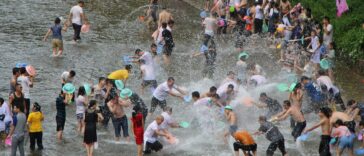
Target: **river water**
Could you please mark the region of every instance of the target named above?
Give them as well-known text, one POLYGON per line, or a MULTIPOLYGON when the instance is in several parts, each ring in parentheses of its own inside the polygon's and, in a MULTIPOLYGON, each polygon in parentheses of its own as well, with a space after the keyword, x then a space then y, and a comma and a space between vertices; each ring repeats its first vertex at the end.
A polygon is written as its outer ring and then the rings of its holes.
MULTIPOLYGON (((91 0, 87 1, 84 11, 91 24, 91 32, 82 35, 82 42, 76 45, 71 42, 73 30, 69 27, 68 32, 63 33, 64 41, 64 56, 60 58, 51 58, 51 43, 41 41, 48 28, 52 24, 55 17, 62 16, 66 18, 70 8, 75 5, 74 1, 64 0, 2 0, 0 7, 1 14, 0 19, 0 55, 0 93, 1 97, 7 97, 12 68, 18 62, 32 64, 38 71, 34 86, 31 90, 31 102, 39 102, 45 115, 43 143, 45 147, 44 152, 29 153, 28 144, 26 150, 28 155, 43 155, 47 156, 60 155, 85 155, 86 151, 82 145, 83 138, 76 133, 75 107, 70 105, 67 109, 67 120, 64 135, 65 141, 57 143, 55 136, 56 125, 55 120, 55 100, 60 90, 60 76, 63 71, 73 69, 77 72, 75 85, 78 86, 84 83, 93 83, 97 78, 122 67, 121 56, 126 55, 132 55, 136 48, 148 50, 152 42, 150 36, 151 32, 142 23, 137 20, 137 16, 142 15, 146 7, 146 0, 115 0, 111 1, 91 0)), ((202 72, 204 58, 189 58, 193 51, 197 51, 201 42, 202 32, 200 25, 199 10, 180 0, 165 0, 161 2, 167 6, 174 16, 176 23, 173 33, 176 45, 172 58, 171 68, 167 73, 164 66, 159 68, 158 79, 159 83, 163 82, 167 76, 174 76, 177 84, 188 88, 190 92, 197 90, 201 92, 205 91, 212 85, 217 85, 223 78, 229 69, 233 69, 237 55, 232 48, 234 44, 232 35, 217 37, 217 58, 214 80, 202 79, 202 72)), ((188 129, 171 130, 180 140, 179 146, 167 145, 163 152, 151 155, 184 155, 188 156, 203 155, 219 156, 232 155, 232 149, 223 143, 222 132, 225 126, 220 124, 212 129, 192 126, 188 129)), ((273 82, 277 82, 281 79, 278 66, 275 62, 274 52, 268 48, 269 44, 256 37, 244 47, 251 55, 250 59, 266 68, 267 73, 273 82)), ((99 149, 95 150, 95 155, 135 155, 136 147, 134 143, 113 143, 113 129, 110 123, 108 131, 99 130, 99 149)), ((258 129, 257 118, 263 111, 251 107, 247 108, 234 102, 239 119, 240 127, 252 131, 258 129)), ((363 89, 362 85, 358 85, 361 77, 347 73, 346 67, 339 66, 340 71, 337 79, 343 86, 346 95, 358 97, 363 89)), ((205 118, 193 112, 191 107, 178 100, 170 98, 167 103, 173 107, 175 119, 179 121, 193 121, 192 117, 205 118)), ((286 145, 290 155, 299 154, 288 127, 288 122, 282 122, 279 126, 286 139, 286 145)), ((288 96, 276 93, 274 89, 274 83, 247 92, 241 89, 241 94, 256 96, 263 90, 282 101, 288 96)), ((304 155, 316 155, 318 140, 312 140, 304 145, 304 155)), ((136 79, 138 70, 134 71, 127 85, 138 93, 140 80, 136 79)), ((255 137, 257 142, 260 155, 264 155, 265 150, 269 144, 263 136, 255 137)), ((149 107, 151 98, 149 92, 142 97, 149 107)), ((0 155, 8 155, 11 150, 0 147, 0 155)), ((308 121, 317 121, 316 115, 308 115, 308 121)), ((224 121, 221 116, 216 117, 216 121, 224 121)), ((131 109, 127 109, 129 118, 131 109)), ((320 133, 315 132, 315 136, 320 133)), ((313 124, 309 122, 309 126, 313 124)))

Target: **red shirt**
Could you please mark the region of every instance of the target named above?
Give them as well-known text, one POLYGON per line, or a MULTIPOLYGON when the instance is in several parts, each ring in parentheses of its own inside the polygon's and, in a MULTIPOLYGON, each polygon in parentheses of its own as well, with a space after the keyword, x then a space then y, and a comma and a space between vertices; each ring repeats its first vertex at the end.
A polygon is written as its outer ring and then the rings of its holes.
POLYGON ((143 117, 142 113, 138 113, 135 117, 132 117, 131 121, 132 119, 134 133, 137 132, 143 132, 144 129, 143 124, 143 117))

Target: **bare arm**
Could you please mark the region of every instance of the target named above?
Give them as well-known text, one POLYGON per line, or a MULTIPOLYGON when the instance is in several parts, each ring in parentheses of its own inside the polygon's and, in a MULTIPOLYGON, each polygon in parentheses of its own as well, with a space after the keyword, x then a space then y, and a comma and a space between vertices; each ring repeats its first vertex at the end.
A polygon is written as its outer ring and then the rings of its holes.
POLYGON ((283 114, 284 115, 278 116, 277 117, 275 120, 275 121, 279 121, 284 120, 289 116, 291 111, 289 110, 287 111, 283 114))
POLYGON ((101 113, 97 113, 97 114, 99 121, 105 120, 104 119, 104 118, 102 114, 101 113))
POLYGON ((43 41, 47 41, 48 36, 49 36, 52 31, 53 30, 49 29, 48 30, 43 39, 43 41))
POLYGON ((309 132, 321 126, 325 121, 326 120, 319 120, 321 121, 310 128, 307 129, 303 132, 305 133, 309 132))
POLYGON ((259 108, 263 108, 267 107, 267 104, 263 102, 255 102, 253 101, 254 106, 255 105, 259 108))

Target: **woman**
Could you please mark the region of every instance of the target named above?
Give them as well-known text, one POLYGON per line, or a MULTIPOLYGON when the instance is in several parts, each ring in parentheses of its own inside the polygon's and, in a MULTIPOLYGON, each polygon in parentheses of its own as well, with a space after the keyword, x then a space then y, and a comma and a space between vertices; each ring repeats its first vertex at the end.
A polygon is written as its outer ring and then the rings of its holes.
POLYGON ((83 119, 84 120, 85 107, 87 103, 87 98, 85 89, 82 85, 80 88, 79 86, 78 94, 76 100, 76 113, 78 128, 77 130, 79 134, 83 134, 85 127, 83 119))
POLYGON ((137 156, 142 156, 143 154, 143 144, 144 140, 143 136, 144 132, 144 118, 142 113, 142 109, 139 105, 135 105, 133 108, 134 112, 132 114, 132 119, 131 117, 132 125, 131 123, 132 129, 132 131, 135 137, 135 141, 137 145, 137 156))
POLYGON ((348 150, 348 154, 349 156, 353 156, 353 142, 355 138, 355 134, 352 134, 348 128, 344 125, 343 121, 339 119, 336 122, 334 126, 336 128, 333 130, 332 137, 335 137, 338 142, 338 146, 336 152, 337 152, 336 156, 340 156, 342 155, 345 148, 349 149, 348 150))
POLYGON ((93 155, 93 151, 94 145, 97 141, 97 133, 96 128, 97 121, 101 121, 103 120, 103 116, 102 116, 100 111, 98 110, 97 109, 96 100, 91 100, 89 104, 88 108, 85 113, 85 120, 84 118, 85 125, 84 138, 84 142, 87 152, 87 156, 91 156, 93 155))

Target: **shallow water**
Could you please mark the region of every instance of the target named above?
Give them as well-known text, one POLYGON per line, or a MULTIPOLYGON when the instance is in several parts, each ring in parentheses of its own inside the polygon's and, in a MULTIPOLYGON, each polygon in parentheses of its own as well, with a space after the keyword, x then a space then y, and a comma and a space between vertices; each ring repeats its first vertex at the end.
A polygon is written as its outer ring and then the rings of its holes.
MULTIPOLYGON (((69 27, 68 32, 63 34, 65 51, 63 58, 52 58, 50 43, 41 41, 48 28, 53 22, 55 17, 61 16, 65 18, 70 8, 74 5, 73 1, 50 0, 46 1, 38 0, 3 0, 0 4, 0 10, 3 16, 0 16, 0 52, 1 56, 0 63, 0 93, 1 97, 7 97, 12 68, 18 62, 23 62, 34 65, 39 73, 36 77, 34 87, 31 91, 31 102, 40 102, 45 117, 43 142, 46 149, 41 153, 36 153, 32 155, 82 155, 86 153, 82 145, 83 138, 76 133, 76 121, 74 105, 67 108, 67 120, 64 134, 65 142, 57 143, 55 137, 55 100, 60 90, 60 76, 63 71, 73 69, 77 72, 76 81, 76 86, 94 82, 97 78, 122 67, 121 55, 132 55, 136 48, 148 50, 151 43, 150 36, 151 32, 141 23, 137 20, 137 16, 142 15, 145 7, 145 0, 117 0, 111 1, 91 0, 87 1, 85 12, 92 25, 90 33, 82 34, 82 43, 75 45, 71 43, 73 30, 69 27)), ((190 92, 197 90, 204 93, 211 85, 217 85, 227 73, 227 69, 233 69, 237 55, 232 48, 234 44, 232 35, 217 37, 217 63, 214 80, 202 79, 202 71, 205 61, 203 57, 190 59, 192 51, 197 51, 201 42, 201 28, 199 24, 198 10, 180 0, 166 0, 162 2, 166 4, 175 17, 176 25, 173 33, 176 44, 172 57, 172 69, 167 72, 161 67, 157 82, 162 83, 167 76, 174 76, 178 84, 189 88, 190 92)), ((188 156, 201 155, 221 156, 232 155, 230 147, 223 144, 222 131, 225 127, 220 125, 212 132, 193 126, 188 129, 177 129, 172 131, 180 140, 179 146, 166 146, 162 153, 152 155, 184 155, 188 156)), ((270 44, 263 42, 252 42, 244 49, 250 52, 252 60, 263 66, 274 83, 281 79, 275 75, 280 71, 275 63, 274 52, 268 48, 270 44)), ((135 155, 136 147, 133 143, 113 143, 113 129, 110 122, 108 131, 99 130, 99 149, 95 150, 95 155, 115 155, 119 153, 123 155, 135 155)), ((259 128, 256 121, 258 115, 265 112, 254 107, 248 108, 237 104, 235 107, 239 118, 240 127, 253 131, 259 128)), ((167 104, 173 106, 175 119, 179 121, 192 121, 191 115, 200 115, 192 113, 191 106, 170 97, 167 104)), ((338 81, 348 88, 344 88, 346 95, 360 96, 357 83, 349 80, 344 68, 342 77, 338 76, 338 81)), ((291 155, 299 154, 291 136, 287 120, 279 125, 286 139, 287 149, 291 155)), ((270 95, 282 101, 288 96, 276 92, 271 84, 245 93, 254 97, 264 90, 270 95)), ((255 137, 258 144, 259 155, 263 155, 268 143, 263 136, 255 137)), ((316 155, 318 140, 314 140, 306 145, 306 155, 316 155)), ((128 86, 138 93, 140 83, 135 72, 131 77, 128 86)), ((150 93, 142 96, 148 107, 150 102, 150 93)), ((1 148, 0 155, 8 155, 9 150, 1 148)), ((311 115, 307 117, 315 121, 317 116, 311 115)), ((130 108, 127 112, 130 117, 130 108)), ((27 147, 27 153, 31 155, 27 147)), ((356 77, 357 81, 360 77, 356 77)))

